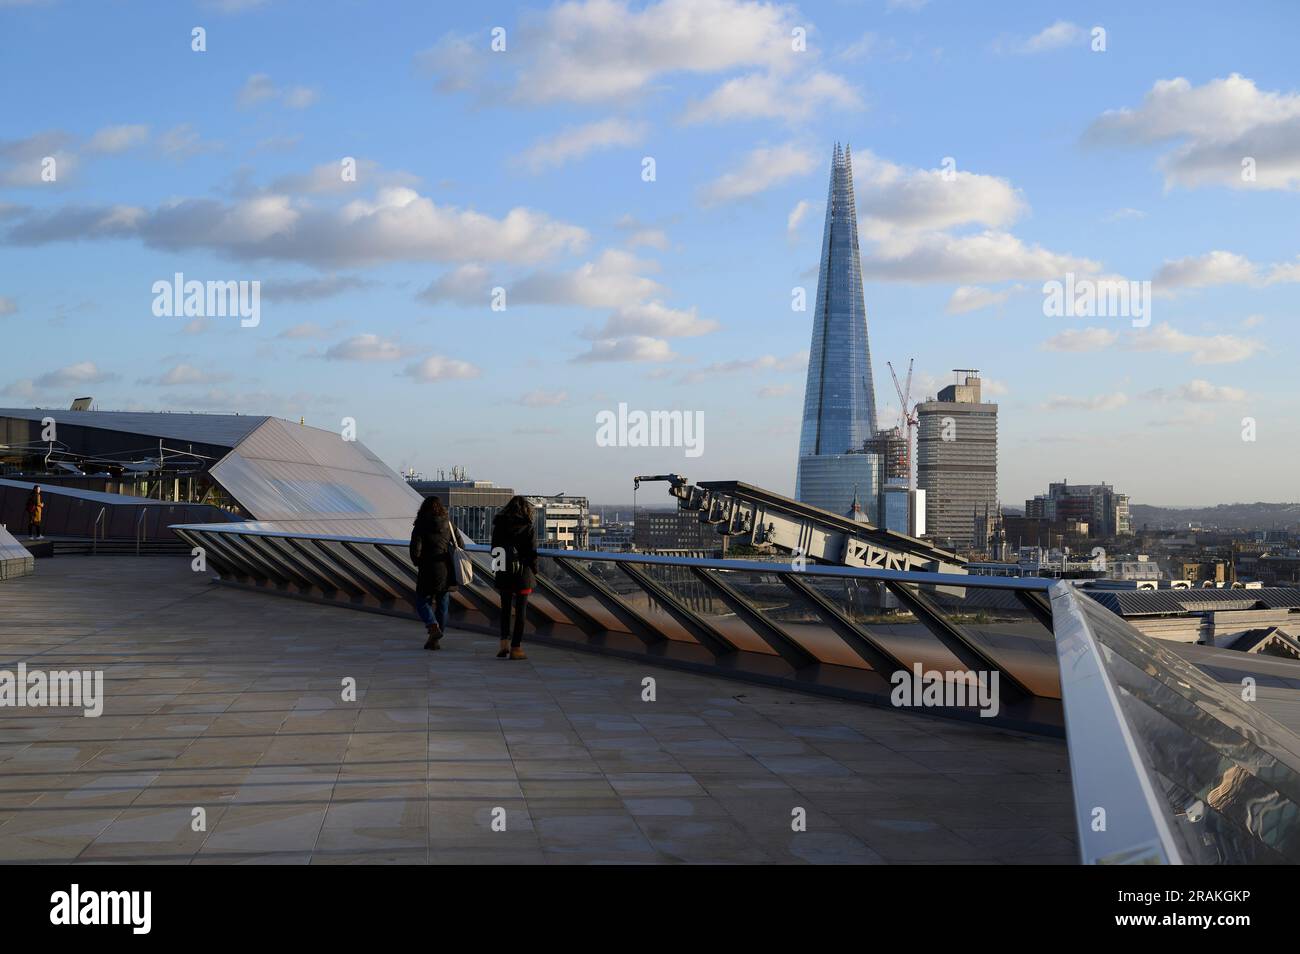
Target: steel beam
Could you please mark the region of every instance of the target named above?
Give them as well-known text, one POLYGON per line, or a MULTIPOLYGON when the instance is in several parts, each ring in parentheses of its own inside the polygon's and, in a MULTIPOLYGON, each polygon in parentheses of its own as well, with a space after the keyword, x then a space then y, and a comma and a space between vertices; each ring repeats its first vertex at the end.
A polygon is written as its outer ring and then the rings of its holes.
POLYGON ((698 614, 681 603, 671 591, 643 571, 631 565, 619 562, 615 565, 650 595, 684 628, 702 645, 716 657, 734 654, 739 650, 729 639, 698 614))
POLYGON ((782 573, 778 576, 786 586, 796 594, 810 602, 853 652, 870 665, 872 669, 888 681, 894 672, 907 669, 906 665, 873 637, 842 614, 828 597, 793 573, 782 573))
POLYGON ((724 580, 699 567, 691 567, 691 572, 713 592, 773 650, 793 668, 797 670, 819 664, 820 660, 800 644, 776 623, 768 619, 737 590, 724 580))
POLYGON ((646 646, 651 647, 664 643, 667 639, 654 624, 633 608, 617 594, 607 589, 585 569, 560 557, 551 557, 558 566, 590 591, 605 608, 629 629, 631 633, 643 642, 646 646))
POLYGON ((945 617, 943 613, 928 597, 912 586, 888 581, 886 586, 944 645, 970 671, 990 672, 995 670, 1000 673, 1000 691, 1004 701, 1012 703, 1034 696, 1032 692, 981 646, 945 617))
POLYGON ((364 598, 367 593, 347 572, 340 572, 336 559, 314 540, 302 538, 284 538, 287 544, 300 553, 323 573, 336 581, 340 590, 347 593, 354 601, 364 598))
POLYGON ((1049 602, 1038 591, 1018 590, 1013 592, 1018 601, 1050 632, 1054 632, 1053 615, 1049 602))

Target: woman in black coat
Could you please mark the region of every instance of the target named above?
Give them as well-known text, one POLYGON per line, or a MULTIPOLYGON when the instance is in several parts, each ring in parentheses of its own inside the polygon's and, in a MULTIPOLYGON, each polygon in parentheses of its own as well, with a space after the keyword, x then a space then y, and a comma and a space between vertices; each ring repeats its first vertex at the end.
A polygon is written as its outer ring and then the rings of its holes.
POLYGON ((538 558, 532 506, 522 496, 514 496, 494 518, 491 540, 493 569, 501 603, 501 637, 498 658, 527 659, 521 645, 526 606, 534 585, 538 558), (510 628, 513 610, 513 634, 510 628))
POLYGON ((453 530, 446 510, 437 496, 424 499, 414 522, 410 544, 410 558, 417 570, 416 609, 426 626, 428 636, 424 649, 437 650, 446 626, 450 601, 450 591, 454 584, 452 569, 453 530))

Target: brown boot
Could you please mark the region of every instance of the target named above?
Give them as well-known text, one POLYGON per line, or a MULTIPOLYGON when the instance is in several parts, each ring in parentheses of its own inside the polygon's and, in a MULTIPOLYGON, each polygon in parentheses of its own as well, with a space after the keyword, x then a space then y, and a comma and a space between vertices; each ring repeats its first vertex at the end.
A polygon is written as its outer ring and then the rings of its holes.
POLYGON ((424 645, 424 649, 429 650, 436 650, 440 649, 440 640, 443 634, 438 625, 435 623, 427 626, 428 638, 424 645))
POLYGON ((524 652, 521 646, 512 646, 510 649, 509 658, 513 660, 522 660, 528 658, 524 652))
POLYGON ((501 639, 498 653, 496 654, 497 658, 506 658, 510 652, 510 645, 508 639, 501 639))

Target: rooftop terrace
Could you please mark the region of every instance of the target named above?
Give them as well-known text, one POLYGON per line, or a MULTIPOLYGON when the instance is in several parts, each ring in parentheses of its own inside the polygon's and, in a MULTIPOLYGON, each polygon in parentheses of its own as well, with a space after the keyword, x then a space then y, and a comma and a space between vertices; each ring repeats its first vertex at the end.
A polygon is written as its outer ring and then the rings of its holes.
POLYGON ((423 631, 417 623, 212 585, 182 557, 66 557, 41 561, 36 575, 2 584, 0 668, 103 669, 106 700, 102 717, 85 719, 78 710, 0 708, 0 862, 549 863, 553 862, 924 863, 1074 863, 1078 860, 1066 746, 1058 740, 768 688, 567 649, 530 645, 528 662, 497 660, 494 638, 452 629, 439 653, 422 652, 423 631), (656 679, 656 702, 641 702, 644 677, 656 679), (806 809, 807 831, 791 831, 794 809, 806 809), (340 698, 345 677, 356 679, 356 702, 340 698), (193 809, 206 811, 206 831, 192 830, 193 809), (506 831, 493 831, 494 809, 505 809, 506 831))

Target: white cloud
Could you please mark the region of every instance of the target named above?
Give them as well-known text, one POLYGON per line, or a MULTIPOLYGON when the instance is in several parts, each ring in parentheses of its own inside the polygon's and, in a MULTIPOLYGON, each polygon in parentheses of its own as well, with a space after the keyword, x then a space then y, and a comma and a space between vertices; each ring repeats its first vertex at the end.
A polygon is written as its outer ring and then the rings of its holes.
POLYGON ((183 362, 172 367, 161 375, 150 378, 142 379, 141 383, 163 386, 196 385, 211 384, 229 380, 231 376, 227 373, 205 371, 191 364, 183 362))
POLYGON ((609 118, 580 126, 570 127, 552 137, 536 142, 517 157, 516 161, 535 173, 562 166, 598 150, 635 145, 643 141, 648 131, 648 124, 642 121, 632 121, 619 118, 609 118))
POLYGON ((116 125, 102 128, 93 135, 88 144, 88 149, 95 153, 114 154, 128 150, 147 141, 149 129, 148 125, 116 125))
POLYGON ((355 167, 349 168, 356 176, 350 179, 344 178, 345 167, 340 160, 319 164, 306 173, 290 174, 275 179, 267 192, 298 195, 321 195, 355 193, 362 187, 415 187, 420 180, 410 173, 382 170, 376 161, 368 159, 355 159, 355 167))
POLYGON ((431 383, 446 380, 469 379, 481 376, 481 369, 466 361, 438 356, 430 356, 420 361, 412 364, 402 371, 404 375, 422 382, 431 383))
POLYGON ((1088 34, 1083 28, 1069 21, 1057 21, 1034 35, 1014 45, 1014 51, 1029 54, 1047 52, 1082 43, 1088 34))
POLYGON ((17 311, 17 305, 14 299, 6 296, 0 296, 0 316, 10 315, 17 311))
POLYGON ((1292 190, 1300 188, 1300 93, 1264 92, 1253 81, 1235 73, 1194 87, 1185 77, 1156 81, 1140 107, 1108 111, 1092 123, 1084 137, 1086 142, 1117 145, 1173 144, 1174 148, 1158 160, 1167 187, 1222 186, 1235 189, 1254 188, 1292 190), (1254 179, 1243 176, 1243 160, 1253 160, 1254 179))
POLYGON ((322 356, 329 360, 370 361, 389 361, 398 360, 411 354, 414 349, 372 333, 367 333, 351 337, 330 347, 322 356))
POLYGON ((1101 327, 1091 327, 1080 329, 1068 329, 1048 339, 1042 346, 1044 350, 1075 353, 1102 350, 1114 344, 1120 338, 1117 331, 1101 327))
POLYGON ((466 263, 439 276, 417 295, 417 299, 428 304, 435 304, 450 301, 465 305, 481 305, 488 304, 490 300, 491 279, 487 268, 477 263, 466 263))
POLYGON ((1198 336, 1179 332, 1167 323, 1161 323, 1154 328, 1136 333, 1132 340, 1132 349, 1139 351, 1156 351, 1173 354, 1187 354, 1194 364, 1235 363, 1246 360, 1261 350, 1262 346, 1259 342, 1230 335, 1198 336))
POLYGON ((574 357, 572 361, 579 363, 618 362, 664 362, 673 360, 677 357, 672 351, 667 341, 651 337, 637 336, 617 339, 605 339, 594 341, 588 351, 574 357))
POLYGON ((1199 256, 1192 256, 1174 260, 1166 260, 1153 277, 1153 284, 1166 288, 1192 288, 1234 283, 1251 282, 1255 277, 1255 267, 1248 259, 1238 254, 1220 250, 1216 250, 1199 256))
POLYGON ((1003 303, 1014 293, 1021 290, 1023 286, 1018 285, 998 290, 975 286, 963 285, 956 288, 945 308, 946 313, 951 315, 967 313, 1003 303))
POLYGON ((797 352, 785 357, 778 357, 774 355, 765 355, 752 359, 736 359, 711 364, 703 368, 681 374, 678 379, 678 383, 691 384, 712 379, 720 375, 771 371, 780 372, 798 372, 807 369, 808 352, 797 352))
POLYGON ((271 101, 277 100, 284 106, 294 109, 308 108, 318 100, 318 90, 304 86, 297 86, 289 88, 276 87, 267 73, 257 73, 249 76, 237 95, 237 104, 239 108, 246 109, 271 101))
POLYGON ((656 300, 619 307, 600 329, 587 332, 585 336, 600 339, 606 339, 636 336, 669 338, 674 337, 692 337, 711 333, 719 327, 716 321, 699 318, 696 308, 682 309, 671 308, 656 300))
POLYGON ((1021 240, 1006 232, 987 231, 977 234, 957 236, 946 233, 901 234, 879 243, 870 255, 863 255, 863 278, 890 281, 982 284, 1024 279, 1050 279, 1068 272, 1095 273, 1100 270, 1099 262, 1050 251, 1037 245, 1027 246, 1021 240))
POLYGON ((1263 265, 1252 262, 1243 255, 1222 250, 1215 250, 1204 254, 1165 261, 1151 280, 1156 289, 1168 293, 1175 289, 1208 287, 1231 284, 1249 284, 1259 286, 1275 284, 1300 282, 1300 257, 1291 262, 1263 265))
POLYGON ((0 188, 48 187, 52 184, 42 177, 46 166, 46 159, 54 159, 55 183, 66 183, 79 166, 79 158, 69 148, 73 138, 62 131, 50 130, 19 140, 0 140, 0 188))
POLYGON ((945 170, 904 167, 879 158, 868 150, 853 155, 854 190, 860 213, 864 217, 863 230, 870 237, 884 237, 896 231, 944 230, 963 225, 979 224, 994 228, 1006 227, 1020 217, 1029 208, 1020 192, 1002 178, 956 169, 945 179, 945 170))
POLYGON ((787 236, 793 238, 799 226, 805 217, 810 208, 809 202, 805 200, 800 200, 792 209, 787 218, 787 236))
POLYGON ((193 156, 216 151, 221 148, 220 144, 203 140, 197 130, 189 123, 182 123, 165 131, 157 137, 156 145, 163 156, 172 159, 183 160, 193 156))
POLYGON ((767 386, 759 389, 757 396, 765 399, 783 397, 789 395, 792 390, 791 385, 778 385, 776 386, 767 386))
POLYGON ((621 100, 649 89, 666 75, 682 72, 707 74, 748 67, 784 70, 798 66, 800 54, 792 50, 791 29, 806 25, 791 7, 743 0, 660 0, 636 9, 624 0, 577 0, 555 6, 526 24, 514 48, 524 55, 514 88, 515 98, 531 102, 621 100))
POLYGON ((808 151, 790 142, 776 147, 760 147, 747 154, 738 169, 724 174, 701 189, 701 200, 707 205, 747 198, 791 178, 806 174, 816 167, 816 160, 808 151))
POLYGON ((638 273, 655 269, 655 263, 639 259, 624 250, 607 249, 594 261, 585 263, 570 273, 535 272, 509 286, 508 301, 512 303, 578 305, 587 307, 618 308, 629 302, 642 301, 662 291, 659 283, 638 273))
POLYGON ((728 80, 703 99, 689 104, 682 118, 684 124, 737 120, 780 119, 791 122, 803 121, 815 114, 831 108, 854 110, 862 108, 862 99, 856 89, 841 77, 824 71, 815 71, 797 79, 791 79, 771 73, 753 73, 728 80))
MULTIPOLYGON (((100 370, 94 361, 81 361, 47 373, 36 378, 34 384, 37 389, 44 390, 79 385, 103 383, 117 379, 118 375, 100 370)), ((30 385, 34 382, 26 382, 30 385)))
POLYGON ((588 238, 585 230, 518 206, 499 219, 472 210, 440 205, 407 187, 380 188, 374 199, 355 199, 339 207, 325 207, 271 192, 231 202, 208 198, 179 198, 150 210, 130 207, 63 207, 47 212, 30 212, 9 228, 8 243, 26 245, 91 238, 140 238, 147 246, 172 251, 203 248, 241 260, 271 259, 297 261, 324 267, 347 267, 399 261, 503 261, 530 263, 582 248, 588 238))
POLYGON ((1116 410, 1128 403, 1128 397, 1119 391, 1090 397, 1076 396, 1053 396, 1042 405, 1045 410, 1077 410, 1106 412, 1116 410))

